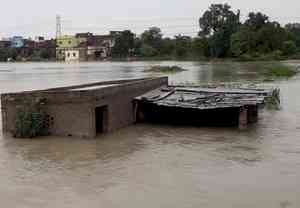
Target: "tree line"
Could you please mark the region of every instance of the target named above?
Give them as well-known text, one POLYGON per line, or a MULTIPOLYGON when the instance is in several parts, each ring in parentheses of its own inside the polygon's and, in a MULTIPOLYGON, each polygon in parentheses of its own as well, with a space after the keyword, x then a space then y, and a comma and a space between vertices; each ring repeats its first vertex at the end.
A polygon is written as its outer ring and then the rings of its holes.
POLYGON ((212 58, 236 58, 248 60, 249 59, 276 59, 292 57, 300 52, 300 23, 293 23, 282 26, 277 21, 271 21, 267 15, 260 12, 250 12, 244 22, 241 21, 239 10, 235 11, 227 4, 212 4, 199 19, 199 26, 200 30, 197 37, 191 37, 180 34, 172 38, 164 37, 160 28, 156 27, 152 27, 145 31, 139 36, 128 30, 123 32, 117 37, 115 45, 112 51, 112 57, 129 57, 134 56, 138 57, 155 58, 155 57, 166 58, 191 59, 212 58))
POLYGON ((31 61, 40 61, 55 60, 56 54, 55 48, 49 48, 33 49, 27 50, 26 53, 22 52, 22 49, 18 48, 0 48, 0 62, 6 61, 9 59, 13 60, 14 61, 20 61, 23 59, 25 59, 31 61))

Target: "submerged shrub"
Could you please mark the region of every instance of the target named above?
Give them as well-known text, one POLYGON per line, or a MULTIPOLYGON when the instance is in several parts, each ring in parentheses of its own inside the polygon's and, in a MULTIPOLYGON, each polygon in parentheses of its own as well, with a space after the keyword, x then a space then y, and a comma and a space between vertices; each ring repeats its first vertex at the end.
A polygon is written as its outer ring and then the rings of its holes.
POLYGON ((297 70, 290 66, 285 65, 281 64, 277 64, 273 65, 270 69, 268 73, 270 76, 277 77, 291 77, 295 75, 296 73, 297 75, 297 70))
POLYGON ((286 41, 283 43, 282 50, 285 56, 286 55, 292 55, 296 53, 297 51, 297 47, 294 41, 286 41))
POLYGON ((152 66, 151 68, 145 71, 146 72, 164 73, 176 73, 184 71, 186 71, 186 70, 178 66, 152 66))

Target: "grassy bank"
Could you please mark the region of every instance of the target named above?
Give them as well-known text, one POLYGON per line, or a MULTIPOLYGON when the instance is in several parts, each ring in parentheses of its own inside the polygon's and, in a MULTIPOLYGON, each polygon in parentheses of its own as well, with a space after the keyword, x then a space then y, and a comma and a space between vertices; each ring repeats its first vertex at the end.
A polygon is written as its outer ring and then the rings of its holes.
POLYGON ((296 68, 279 63, 278 63, 271 65, 269 69, 267 69, 266 74, 267 76, 276 77, 291 77, 297 74, 298 72, 296 68))
POLYGON ((144 71, 145 72, 160 73, 176 73, 184 71, 186 71, 186 70, 178 66, 152 66, 151 68, 144 71))
POLYGON ((295 66, 288 65, 280 62, 267 62, 265 63, 260 63, 256 65, 257 69, 257 72, 260 73, 258 74, 267 78, 289 78, 296 75, 299 71, 295 66))

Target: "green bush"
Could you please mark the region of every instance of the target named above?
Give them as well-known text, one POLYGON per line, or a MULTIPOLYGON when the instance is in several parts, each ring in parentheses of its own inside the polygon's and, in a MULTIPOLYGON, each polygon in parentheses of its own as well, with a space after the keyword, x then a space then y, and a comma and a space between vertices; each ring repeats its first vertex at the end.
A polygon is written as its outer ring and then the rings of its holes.
POLYGON ((255 59, 251 54, 247 53, 243 54, 237 59, 240 61, 254 61, 255 59))
POLYGON ((283 43, 282 50, 284 55, 292 55, 296 53, 297 51, 297 47, 294 41, 286 41, 283 43))
POLYGON ((156 49, 149 45, 145 44, 143 44, 141 48, 141 55, 145 57, 152 57, 157 55, 158 53, 158 51, 156 49))
POLYGON ((297 74, 298 72, 294 67, 282 64, 283 63, 273 63, 273 64, 265 66, 265 75, 269 76, 270 77, 291 77, 297 74))
POLYGON ((144 71, 147 72, 162 73, 176 73, 184 71, 186 71, 186 70, 178 66, 153 66, 149 69, 144 71))

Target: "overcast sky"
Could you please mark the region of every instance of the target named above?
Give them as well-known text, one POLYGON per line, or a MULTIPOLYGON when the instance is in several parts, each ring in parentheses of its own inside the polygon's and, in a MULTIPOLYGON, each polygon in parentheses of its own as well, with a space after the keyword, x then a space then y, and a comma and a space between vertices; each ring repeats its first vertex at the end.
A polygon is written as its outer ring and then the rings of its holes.
POLYGON ((251 11, 260 11, 265 13, 270 16, 272 20, 276 20, 283 24, 290 22, 300 22, 300 0, 235 0, 221 1, 199 0, 82 0, 2 0, 1 4, 0 21, 0 37, 6 37, 14 35, 30 36, 33 37, 39 35, 50 37, 55 37, 55 18, 57 13, 62 16, 62 30, 64 34, 73 34, 77 32, 84 32, 88 31, 101 34, 106 33, 110 30, 115 30, 132 29, 135 33, 140 33, 149 27, 154 26, 160 27, 165 35, 172 36, 181 33, 188 35, 195 35, 199 29, 198 23, 198 19, 209 6, 211 3, 229 3, 234 10, 240 9, 243 18, 251 11))

